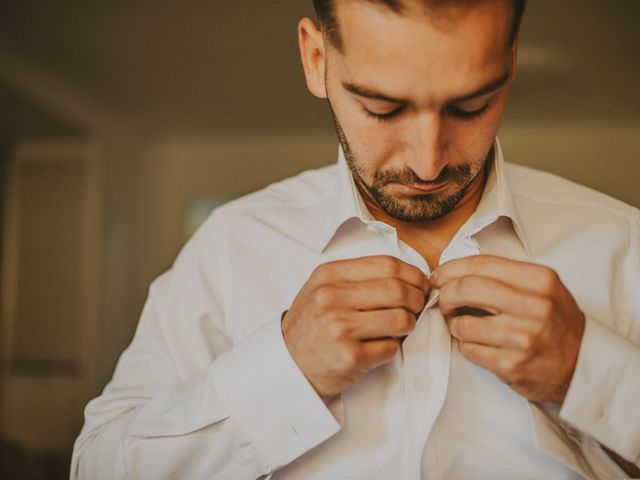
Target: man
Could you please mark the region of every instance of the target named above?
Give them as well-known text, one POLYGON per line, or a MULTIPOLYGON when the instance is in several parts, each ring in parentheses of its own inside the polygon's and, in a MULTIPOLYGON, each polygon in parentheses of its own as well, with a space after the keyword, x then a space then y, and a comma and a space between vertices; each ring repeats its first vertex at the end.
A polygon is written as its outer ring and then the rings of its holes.
POLYGON ((72 478, 214 479, 293 478, 297 479, 444 478, 618 478, 634 472, 640 462, 640 391, 639 214, 636 209, 553 176, 505 164, 496 136, 516 69, 517 35, 524 0, 315 0, 321 28, 306 18, 299 23, 299 43, 308 88, 331 105, 341 147, 339 165, 301 174, 218 209, 183 250, 171 270, 153 283, 134 341, 121 358, 111 384, 86 409, 86 424, 74 448, 72 478))

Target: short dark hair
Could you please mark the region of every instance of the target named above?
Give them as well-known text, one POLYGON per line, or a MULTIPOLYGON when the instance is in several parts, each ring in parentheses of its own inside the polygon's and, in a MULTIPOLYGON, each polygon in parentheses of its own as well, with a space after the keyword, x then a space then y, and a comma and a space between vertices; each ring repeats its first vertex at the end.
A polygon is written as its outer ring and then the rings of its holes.
MULTIPOLYGON (((314 7, 321 27, 323 31, 331 43, 341 51, 343 43, 335 13, 335 2, 340 0, 313 0, 314 7)), ((511 0, 513 3, 513 21, 510 36, 510 42, 514 41, 518 33, 525 8, 526 0, 511 0)), ((408 0, 366 0, 372 3, 382 4, 397 13, 401 13, 406 5, 408 0)), ((447 4, 462 3, 478 3, 485 0, 420 0, 425 6, 436 8, 447 4)))

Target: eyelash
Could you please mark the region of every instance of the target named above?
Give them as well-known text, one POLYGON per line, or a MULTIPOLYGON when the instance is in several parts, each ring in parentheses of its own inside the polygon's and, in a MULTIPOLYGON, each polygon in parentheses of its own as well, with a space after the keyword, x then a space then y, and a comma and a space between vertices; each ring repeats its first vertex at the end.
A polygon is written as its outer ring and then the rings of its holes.
MULTIPOLYGON (((451 106, 447 108, 450 114, 464 121, 471 121, 481 117, 488 109, 491 103, 489 103, 479 109, 474 111, 467 111, 451 106)), ((404 111, 406 107, 402 106, 386 114, 376 114, 364 108, 365 113, 369 116, 381 122, 386 122, 391 120, 404 111)))
POLYGON ((452 106, 448 107, 450 113, 454 116, 464 121, 469 121, 474 120, 481 117, 488 109, 490 104, 488 103, 481 108, 477 110, 471 111, 466 111, 452 106))
POLYGON ((381 122, 385 122, 392 119, 398 115, 403 112, 406 107, 403 106, 385 114, 378 114, 374 113, 363 107, 364 110, 367 115, 381 122))

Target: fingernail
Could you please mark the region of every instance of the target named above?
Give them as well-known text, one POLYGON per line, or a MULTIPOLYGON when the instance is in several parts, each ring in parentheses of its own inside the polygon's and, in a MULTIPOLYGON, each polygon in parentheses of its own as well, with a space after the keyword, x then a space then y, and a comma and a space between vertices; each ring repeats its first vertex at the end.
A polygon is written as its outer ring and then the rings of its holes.
POLYGON ((452 336, 457 337, 456 323, 455 318, 448 322, 449 326, 449 329, 452 336))
POLYGON ((431 289, 431 284, 428 276, 424 276, 423 279, 423 289, 425 293, 428 293, 431 289))

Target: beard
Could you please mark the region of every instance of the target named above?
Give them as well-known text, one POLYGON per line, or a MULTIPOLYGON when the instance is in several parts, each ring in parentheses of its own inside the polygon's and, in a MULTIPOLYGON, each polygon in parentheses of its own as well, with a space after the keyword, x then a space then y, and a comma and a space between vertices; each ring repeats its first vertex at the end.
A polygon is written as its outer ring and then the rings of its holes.
POLYGON ((360 191, 365 195, 379 208, 386 214, 395 219, 406 222, 422 222, 436 220, 450 213, 463 198, 474 181, 482 171, 493 149, 488 152, 481 161, 454 166, 445 166, 436 179, 429 181, 424 181, 412 170, 408 167, 401 169, 388 169, 375 172, 371 183, 367 183, 364 179, 366 175, 361 163, 357 160, 351 148, 341 125, 330 106, 332 116, 337 135, 346 159, 347 164, 360 191), (446 188, 448 192, 442 192, 414 195, 393 196, 385 190, 389 184, 400 184, 421 187, 434 187, 448 183, 446 188), (453 187, 453 191, 448 191, 453 187))

